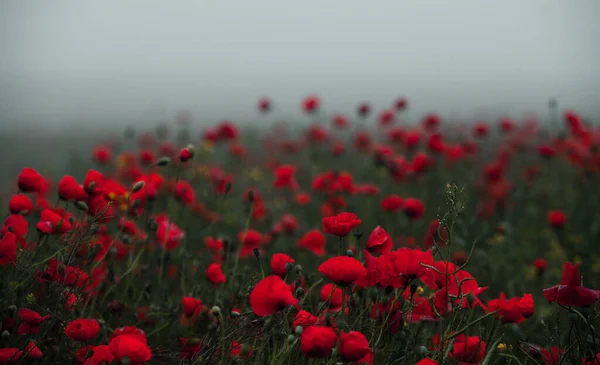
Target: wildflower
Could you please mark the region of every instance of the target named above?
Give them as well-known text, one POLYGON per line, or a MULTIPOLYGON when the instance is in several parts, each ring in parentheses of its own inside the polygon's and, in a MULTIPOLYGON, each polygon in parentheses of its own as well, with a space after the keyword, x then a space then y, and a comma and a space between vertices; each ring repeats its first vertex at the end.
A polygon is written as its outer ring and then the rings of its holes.
POLYGON ((267 316, 292 305, 297 305, 298 301, 297 299, 293 297, 291 288, 277 275, 273 275, 265 278, 258 283, 256 285, 251 291, 249 300, 253 311, 257 316, 267 316))
POLYGON ((564 265, 561 284, 542 290, 546 299, 551 302, 555 302, 564 306, 575 306, 579 307, 592 305, 593 304, 600 299, 600 290, 589 289, 581 286, 581 280, 578 269, 579 264, 574 265, 567 261, 564 265))
POLYGON ((322 219, 322 227, 325 232, 338 236, 345 236, 349 234, 351 230, 360 225, 361 221, 355 214, 351 213, 344 212, 334 216, 326 217, 322 219))
POLYGON ((334 331, 331 327, 317 326, 312 326, 305 328, 300 337, 300 349, 306 357, 313 358, 323 358, 329 356, 338 339, 334 331))

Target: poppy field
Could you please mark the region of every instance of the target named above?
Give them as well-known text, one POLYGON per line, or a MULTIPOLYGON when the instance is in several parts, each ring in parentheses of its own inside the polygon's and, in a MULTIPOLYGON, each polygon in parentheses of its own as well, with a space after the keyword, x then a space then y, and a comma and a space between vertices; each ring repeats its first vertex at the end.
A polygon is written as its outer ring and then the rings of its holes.
POLYGON ((166 123, 145 129, 123 128, 114 138, 96 138, 80 163, 73 163, 65 175, 44 166, 22 166, 17 176, 2 176, 11 188, 2 194, 3 213, 0 237, 0 364, 266 364, 477 364, 550 365, 569 364, 600 365, 600 311, 600 216, 595 213, 600 202, 600 133, 573 110, 561 110, 552 102, 545 120, 504 118, 460 124, 432 112, 413 120, 404 116, 410 104, 402 97, 385 110, 375 110, 366 102, 343 114, 331 114, 316 94, 299 101, 304 119, 290 124, 278 123, 276 102, 264 97, 257 102, 256 125, 237 125, 229 120, 206 126, 184 111, 166 123))

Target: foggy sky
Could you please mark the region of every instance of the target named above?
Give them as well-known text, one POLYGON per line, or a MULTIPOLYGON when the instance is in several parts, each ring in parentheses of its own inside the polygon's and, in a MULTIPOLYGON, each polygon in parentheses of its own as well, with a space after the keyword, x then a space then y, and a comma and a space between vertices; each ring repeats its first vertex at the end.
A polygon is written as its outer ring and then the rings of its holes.
POLYGON ((562 106, 575 108, 587 114, 599 113, 600 60, 600 0, 459 0, 296 1, 268 0, 154 1, 47 1, 1 0, 0 7, 0 116, 5 124, 16 120, 40 123, 63 122, 118 123, 169 118, 179 109, 193 110, 197 119, 209 122, 224 118, 250 122, 255 115, 256 100, 263 95, 271 97, 282 117, 299 114, 299 99, 311 92, 321 96, 327 112, 352 112, 357 101, 370 101, 377 107, 384 107, 403 94, 412 105, 409 118, 431 110, 470 117, 487 117, 510 111, 513 115, 528 111, 544 112, 549 97, 556 97, 562 106))

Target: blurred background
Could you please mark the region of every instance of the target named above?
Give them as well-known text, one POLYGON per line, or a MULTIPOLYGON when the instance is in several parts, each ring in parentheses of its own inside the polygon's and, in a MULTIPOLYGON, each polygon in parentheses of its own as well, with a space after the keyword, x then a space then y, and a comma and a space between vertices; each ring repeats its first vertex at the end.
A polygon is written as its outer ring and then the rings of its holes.
MULTIPOLYGON (((89 2, 63 0, 57 1, 0 1, 0 127, 2 151, 20 149, 25 157, 56 149, 56 139, 68 132, 102 131, 121 133, 124 127, 172 120, 179 110, 191 110, 196 126, 227 118, 239 124, 256 122, 256 102, 262 95, 273 99, 276 117, 292 122, 301 119, 300 99, 312 92, 322 97, 324 112, 352 112, 359 101, 369 101, 376 110, 387 107, 399 96, 407 96, 410 106, 404 117, 406 123, 415 122, 426 112, 435 111, 449 120, 495 119, 506 114, 516 117, 532 112, 545 120, 549 98, 556 98, 560 106, 572 108, 593 120, 600 110, 597 98, 600 90, 600 23, 596 22, 600 7, 598 0, 551 1, 547 0, 376 1, 247 1, 185 0, 174 2, 140 0, 89 2)), ((70 148, 78 143, 70 138, 70 148)))

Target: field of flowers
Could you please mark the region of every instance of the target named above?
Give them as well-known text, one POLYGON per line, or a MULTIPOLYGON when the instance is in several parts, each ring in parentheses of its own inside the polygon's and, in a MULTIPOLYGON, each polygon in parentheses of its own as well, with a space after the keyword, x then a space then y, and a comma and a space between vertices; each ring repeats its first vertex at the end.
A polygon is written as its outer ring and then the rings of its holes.
POLYGON ((551 103, 552 128, 533 119, 485 121, 461 126, 432 113, 408 124, 403 117, 408 101, 399 98, 388 110, 374 111, 365 102, 346 115, 324 113, 320 99, 313 95, 300 102, 309 124, 271 123, 272 101, 260 99, 257 112, 266 122, 261 128, 243 128, 226 120, 197 134, 192 116, 185 113, 150 132, 125 129, 122 137, 95 141, 86 158, 70 165, 69 175, 54 175, 42 166, 23 166, 19 176, 2 176, 13 189, 3 194, 5 211, 0 234, 1 364, 263 364, 267 365, 332 364, 591 364, 600 365, 599 311, 600 261, 600 133, 573 111, 560 111, 551 103))

